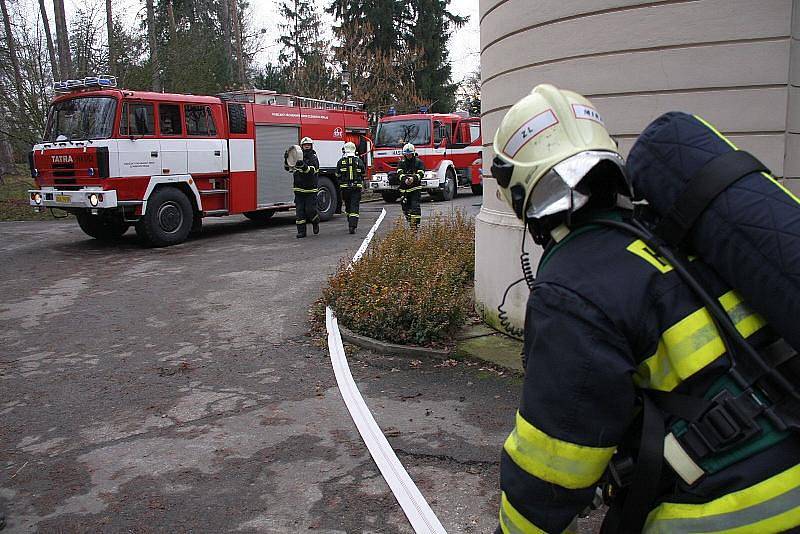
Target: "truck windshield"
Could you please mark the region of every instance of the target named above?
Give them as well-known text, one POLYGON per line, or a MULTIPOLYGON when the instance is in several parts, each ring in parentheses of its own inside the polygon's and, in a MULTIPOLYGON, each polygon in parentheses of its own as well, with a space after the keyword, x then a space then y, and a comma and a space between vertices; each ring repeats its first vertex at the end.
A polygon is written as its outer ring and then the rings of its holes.
POLYGON ((57 102, 51 106, 44 141, 53 142, 61 140, 80 140, 109 138, 112 133, 116 107, 116 99, 108 97, 82 97, 57 102))
POLYGON ((415 145, 426 145, 430 144, 430 131, 431 129, 429 120, 409 120, 407 121, 401 121, 381 122, 378 126, 375 143, 376 147, 401 147, 407 143, 411 143, 415 145))

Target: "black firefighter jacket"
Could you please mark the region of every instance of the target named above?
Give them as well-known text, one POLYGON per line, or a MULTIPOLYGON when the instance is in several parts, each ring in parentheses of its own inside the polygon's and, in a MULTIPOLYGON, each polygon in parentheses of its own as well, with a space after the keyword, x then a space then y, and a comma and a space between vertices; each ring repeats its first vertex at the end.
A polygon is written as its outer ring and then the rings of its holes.
POLYGON ((317 193, 318 187, 318 183, 319 161, 315 151, 312 149, 307 151, 303 150, 303 159, 297 162, 294 168, 284 164, 285 171, 293 171, 293 190, 297 193, 317 193))
POLYGON ((398 176, 400 181, 399 188, 400 192, 404 194, 422 190, 421 181, 424 176, 425 169, 421 160, 416 156, 407 160, 404 155, 398 167, 398 176), (406 184, 406 179, 410 177, 414 180, 411 184, 406 184))
MULTIPOLYGON (((505 533, 562 532, 593 499, 597 485, 617 447, 625 443, 636 409, 637 389, 646 388, 704 396, 730 366, 724 347, 706 310, 669 264, 655 255, 643 242, 619 230, 596 226, 585 226, 572 231, 564 240, 547 248, 527 305, 524 346, 526 365, 523 393, 513 432, 505 442, 501 459, 501 528, 505 533)), ((771 447, 703 478, 690 487, 665 464, 657 500, 652 504, 644 532, 713 532, 737 528, 744 532, 774 532, 800 525, 800 438, 791 434, 771 447)), ((753 313, 739 296, 698 260, 691 263, 707 291, 719 300, 741 333, 758 348, 777 338, 760 315, 753 313)))

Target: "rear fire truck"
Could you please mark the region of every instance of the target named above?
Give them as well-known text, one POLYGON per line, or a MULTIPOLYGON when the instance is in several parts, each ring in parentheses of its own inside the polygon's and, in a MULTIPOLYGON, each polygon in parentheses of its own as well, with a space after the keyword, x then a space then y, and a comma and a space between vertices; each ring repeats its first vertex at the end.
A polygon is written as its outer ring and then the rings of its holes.
POLYGON ((481 126, 479 117, 465 117, 459 114, 433 114, 419 113, 381 117, 376 130, 373 174, 369 186, 372 191, 380 192, 386 202, 394 202, 399 198, 397 168, 400 162, 402 146, 407 143, 413 144, 426 169, 421 186, 436 200, 450 200, 456 196, 458 187, 470 185, 474 194, 482 194, 481 163, 481 126))
POLYGON ((334 171, 345 142, 368 134, 368 121, 359 103, 338 103, 260 90, 229 92, 214 97, 118 90, 114 78, 102 76, 54 84, 58 95, 51 105, 44 141, 34 146, 29 158, 31 173, 39 189, 29 191, 31 205, 37 210, 59 208, 74 213, 83 232, 102 241, 119 238, 132 224, 141 238, 154 247, 181 243, 192 230, 199 230, 203 217, 240 214, 262 223, 276 212, 293 209, 292 175, 283 168, 283 152, 305 135, 312 138, 320 161, 319 206, 321 220, 329 220, 342 204, 334 171))

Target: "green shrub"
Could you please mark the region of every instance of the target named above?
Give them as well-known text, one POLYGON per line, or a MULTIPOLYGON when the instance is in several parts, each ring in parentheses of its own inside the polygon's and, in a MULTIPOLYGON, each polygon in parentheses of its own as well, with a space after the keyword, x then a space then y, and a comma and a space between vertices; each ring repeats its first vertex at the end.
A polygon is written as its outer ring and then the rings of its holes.
POLYGON ((384 341, 403 344, 423 344, 445 341, 461 327, 472 309, 472 286, 474 275, 474 222, 459 211, 454 216, 436 216, 427 220, 415 233, 397 221, 388 234, 375 243, 351 270, 343 263, 337 273, 330 278, 328 287, 323 290, 323 301, 334 310, 341 324, 357 333, 384 341))

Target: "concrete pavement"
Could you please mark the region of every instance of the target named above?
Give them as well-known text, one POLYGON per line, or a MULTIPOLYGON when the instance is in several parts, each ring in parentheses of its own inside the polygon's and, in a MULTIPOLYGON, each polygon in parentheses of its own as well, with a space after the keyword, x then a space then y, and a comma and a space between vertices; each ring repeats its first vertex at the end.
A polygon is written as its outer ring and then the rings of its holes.
MULTIPOLYGON (((73 222, 0 223, 0 498, 8 516, 8 531, 259 532, 410 532, 410 528, 370 458, 341 401, 326 353, 307 336, 307 311, 330 273, 355 250, 363 237, 349 235, 342 217, 322 225, 321 235, 295 240, 292 214, 286 214, 259 228, 236 216, 209 223, 200 237, 167 249, 141 249, 131 232, 120 244, 104 245, 84 236, 73 222)), ((471 362, 420 360, 361 352, 350 355, 353 374, 375 416, 406 467, 449 532, 488 532, 496 522, 499 450, 513 420, 520 381, 506 379, 471 362)), ((424 204, 422 213, 461 206, 476 214, 476 197, 465 196, 452 203, 424 204)), ((374 203, 363 206, 362 236, 384 204, 374 203)), ((400 209, 391 205, 387 228, 400 209)))

